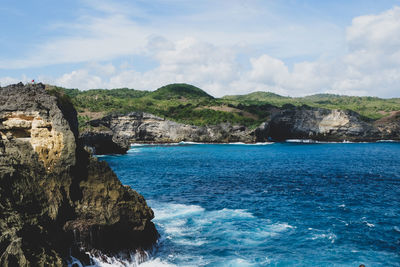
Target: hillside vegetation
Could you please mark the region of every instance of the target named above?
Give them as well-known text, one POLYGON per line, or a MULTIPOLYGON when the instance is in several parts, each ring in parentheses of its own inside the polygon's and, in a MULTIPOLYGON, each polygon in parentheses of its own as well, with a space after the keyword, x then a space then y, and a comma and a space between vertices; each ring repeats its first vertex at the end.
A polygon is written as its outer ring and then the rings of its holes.
POLYGON ((81 125, 91 119, 99 118, 110 113, 126 113, 136 111, 141 111, 151 113, 172 120, 184 123, 198 125, 208 125, 226 122, 245 125, 249 127, 255 127, 267 119, 274 107, 282 107, 286 105, 300 106, 304 105, 332 109, 343 109, 352 110, 359 113, 367 119, 375 120, 388 116, 394 111, 400 110, 400 98, 384 99, 373 97, 366 97, 344 96, 328 94, 320 94, 304 97, 287 97, 268 92, 256 92, 244 95, 227 96, 220 98, 215 98, 197 87, 186 84, 171 84, 152 91, 144 91, 125 88, 108 90, 109 89, 96 89, 84 91, 48 86, 48 89, 62 92, 69 97, 79 113, 79 118, 81 125))

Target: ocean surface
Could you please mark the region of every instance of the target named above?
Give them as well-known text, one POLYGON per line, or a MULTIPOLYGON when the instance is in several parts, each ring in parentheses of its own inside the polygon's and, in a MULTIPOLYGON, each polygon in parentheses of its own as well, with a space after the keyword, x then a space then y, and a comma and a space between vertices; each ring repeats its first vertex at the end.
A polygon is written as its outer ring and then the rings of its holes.
POLYGON ((138 145, 131 148, 126 155, 103 156, 98 159, 107 161, 124 184, 129 185, 144 196, 155 213, 154 223, 162 236, 149 261, 139 266, 358 266, 363 263, 367 266, 400 266, 400 143, 314 144, 277 143, 265 145, 223 145, 193 144, 154 146, 138 145))

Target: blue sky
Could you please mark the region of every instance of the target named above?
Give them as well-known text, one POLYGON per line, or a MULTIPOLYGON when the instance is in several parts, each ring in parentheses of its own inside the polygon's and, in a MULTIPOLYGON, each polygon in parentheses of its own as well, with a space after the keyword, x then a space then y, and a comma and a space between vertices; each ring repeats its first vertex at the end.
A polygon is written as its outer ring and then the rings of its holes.
POLYGON ((223 1, 146 0, 126 1, 88 0, 54 1, 46 0, 28 1, 2 0, 0 22, 0 85, 33 79, 62 86, 81 89, 126 87, 138 89, 153 90, 168 83, 185 82, 198 86, 215 96, 247 93, 255 91, 270 91, 285 95, 298 96, 324 92, 351 95, 370 95, 384 97, 400 97, 400 0, 326 1, 307 0, 241 1, 237 0, 223 1))

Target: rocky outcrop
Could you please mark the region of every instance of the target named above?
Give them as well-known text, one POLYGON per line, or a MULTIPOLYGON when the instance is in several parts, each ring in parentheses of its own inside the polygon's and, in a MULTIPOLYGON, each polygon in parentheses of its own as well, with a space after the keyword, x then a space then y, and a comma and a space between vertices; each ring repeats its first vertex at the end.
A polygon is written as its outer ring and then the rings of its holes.
POLYGON ((379 130, 374 127, 370 121, 363 120, 360 115, 352 111, 338 110, 331 110, 319 108, 313 108, 306 106, 294 107, 287 108, 273 115, 270 120, 259 128, 260 134, 257 135, 259 142, 268 138, 277 141, 283 141, 289 139, 309 139, 321 141, 374 141, 382 138, 379 130))
POLYGON ((78 136, 76 112, 66 97, 55 92, 47 92, 42 84, 25 86, 21 84, 0 88, 0 266, 63 266, 71 255, 89 264, 85 251, 100 252, 111 255, 123 251, 150 248, 159 237, 152 221, 153 213, 142 196, 128 187, 123 186, 105 162, 99 162, 89 154, 77 140, 78 136))
POLYGON ((124 115, 110 115, 98 120, 94 120, 89 122, 91 130, 83 133, 81 137, 84 143, 94 148, 96 152, 100 154, 105 150, 110 151, 110 148, 114 147, 113 153, 117 153, 121 151, 120 147, 129 148, 129 144, 134 142, 171 143, 185 141, 215 143, 238 142, 254 142, 254 137, 250 130, 243 126, 234 126, 228 123, 204 127, 189 125, 170 121, 150 114, 139 112, 134 112, 124 115))
POLYGON ((373 126, 379 131, 381 139, 388 140, 400 140, 400 111, 396 111, 394 112, 393 112, 388 116, 378 120, 373 123, 373 126))

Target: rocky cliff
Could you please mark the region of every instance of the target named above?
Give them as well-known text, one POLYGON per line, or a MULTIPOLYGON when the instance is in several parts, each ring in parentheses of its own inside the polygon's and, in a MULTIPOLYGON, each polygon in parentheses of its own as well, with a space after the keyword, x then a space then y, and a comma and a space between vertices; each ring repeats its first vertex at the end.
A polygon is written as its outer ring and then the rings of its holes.
POLYGON ((358 114, 352 111, 338 110, 332 110, 304 106, 300 107, 292 107, 284 109, 274 114, 268 122, 263 126, 264 136, 261 135, 260 141, 267 136, 271 139, 277 141, 283 141, 287 139, 309 139, 321 141, 375 141, 383 138, 378 129, 376 129, 370 121, 364 119, 358 114))
POLYGON ((76 112, 66 97, 46 91, 42 84, 25 86, 21 83, 16 85, 0 88, 0 266, 64 266, 68 257, 73 256, 88 264, 89 260, 84 252, 99 252, 112 255, 118 252, 150 248, 159 237, 152 221, 153 213, 142 196, 128 187, 123 186, 106 163, 98 161, 89 154, 77 140, 78 134, 76 112))
POLYGON ((269 118, 255 129, 251 130, 243 126, 235 126, 228 124, 223 124, 204 127, 183 124, 171 121, 149 114, 137 112, 121 115, 110 115, 100 119, 88 122, 92 130, 84 132, 81 136, 85 144, 94 148, 98 154, 119 153, 126 151, 131 143, 137 142, 160 143, 187 141, 213 143, 242 142, 249 143, 271 141, 284 141, 288 139, 310 139, 320 141, 375 141, 385 139, 400 140, 400 112, 395 112, 387 118, 375 121, 364 118, 355 112, 346 110, 333 110, 304 106, 298 107, 287 105, 280 108, 271 106, 269 118))
POLYGON ((98 120, 89 121, 92 130, 82 133, 81 137, 86 144, 95 148, 96 153, 100 154, 105 151, 117 153, 125 148, 128 149, 130 143, 138 142, 161 143, 171 143, 185 141, 215 143, 238 142, 253 142, 254 140, 252 132, 244 126, 234 126, 228 123, 204 127, 183 124, 167 120, 150 114, 139 112, 134 112, 124 115, 110 115, 98 120))

